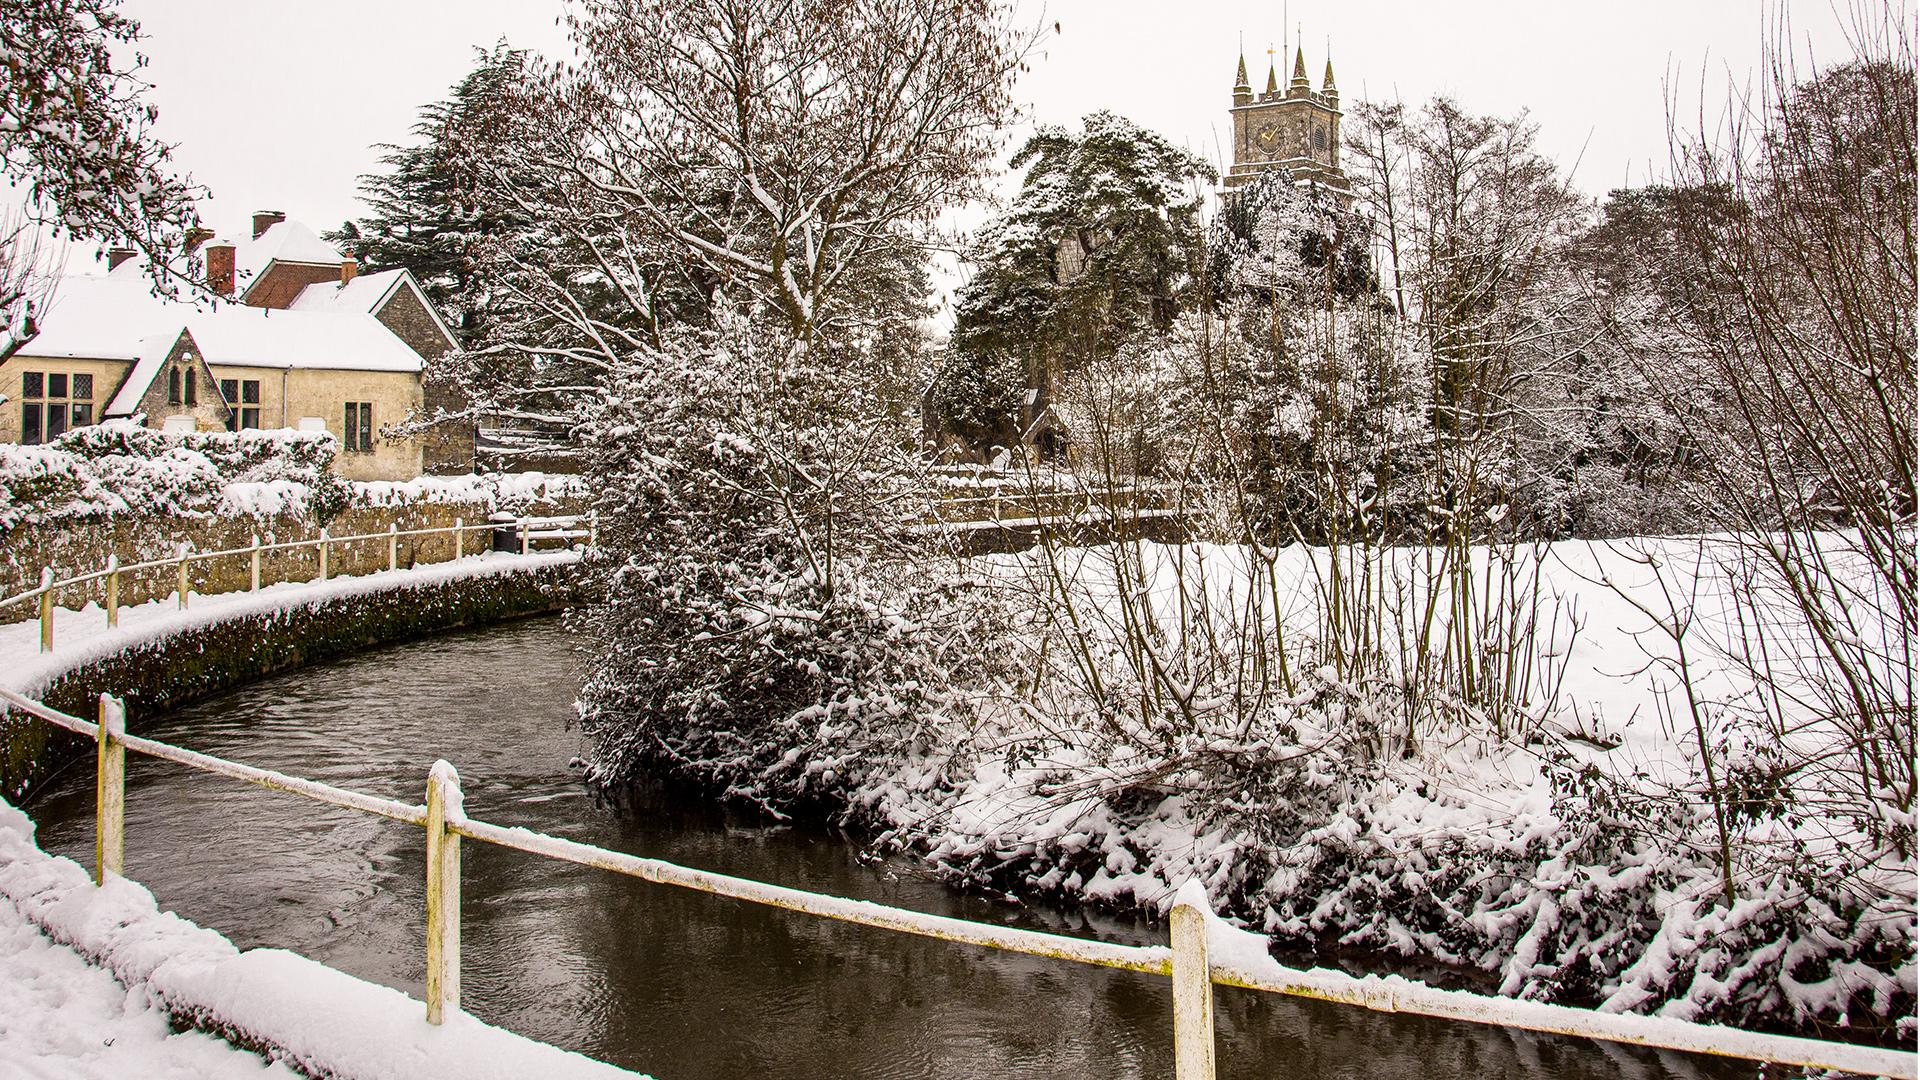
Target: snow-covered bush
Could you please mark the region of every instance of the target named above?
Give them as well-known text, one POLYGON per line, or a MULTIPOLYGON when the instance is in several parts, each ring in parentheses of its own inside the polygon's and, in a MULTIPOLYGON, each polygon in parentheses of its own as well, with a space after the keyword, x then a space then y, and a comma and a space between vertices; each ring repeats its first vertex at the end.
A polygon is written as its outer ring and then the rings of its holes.
POLYGON ((0 445, 0 533, 28 523, 118 515, 208 515, 228 510, 228 491, 235 485, 258 485, 294 495, 300 512, 325 520, 349 502, 349 488, 330 471, 337 444, 330 433, 283 430, 176 434, 143 427, 128 421, 112 421, 71 430, 49 445, 0 445))
POLYGON ((956 646, 968 605, 955 560, 916 540, 906 526, 929 517, 932 487, 905 431, 891 430, 859 351, 800 345, 779 332, 730 316, 715 331, 682 333, 623 377, 589 443, 599 511, 605 598, 581 618, 595 642, 595 665, 581 702, 582 725, 593 741, 592 775, 608 784, 629 779, 642 762, 664 757, 685 771, 771 806, 808 791, 808 776, 843 774, 882 743, 895 752, 943 712, 969 677, 956 646))

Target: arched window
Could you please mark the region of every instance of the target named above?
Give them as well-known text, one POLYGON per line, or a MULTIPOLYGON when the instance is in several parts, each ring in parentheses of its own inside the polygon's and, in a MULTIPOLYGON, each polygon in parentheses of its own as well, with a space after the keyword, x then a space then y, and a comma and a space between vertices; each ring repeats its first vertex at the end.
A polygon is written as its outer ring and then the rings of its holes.
POLYGON ((197 381, 190 359, 179 368, 184 384, 184 400, 186 405, 191 406, 197 405, 197 381))
POLYGON ((176 405, 182 403, 181 370, 177 366, 169 369, 168 392, 168 403, 176 405))

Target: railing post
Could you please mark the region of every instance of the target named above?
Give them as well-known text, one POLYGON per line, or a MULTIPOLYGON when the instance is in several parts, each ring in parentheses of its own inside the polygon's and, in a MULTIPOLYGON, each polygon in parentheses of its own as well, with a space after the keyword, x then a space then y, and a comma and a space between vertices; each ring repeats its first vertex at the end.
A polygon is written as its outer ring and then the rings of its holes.
POLYGON ((318 574, 317 581, 324 582, 328 579, 329 543, 329 534, 326 528, 322 527, 319 532, 319 537, 317 541, 318 559, 318 574))
POLYGON ((458 560, 464 557, 464 518, 456 517, 454 525, 454 559, 458 560))
POLYGON ((250 591, 259 591, 261 582, 261 561, 262 557, 260 539, 256 531, 251 537, 250 564, 250 591))
POLYGON ((530 532, 526 518, 521 518, 519 525, 520 554, 525 555, 530 552, 530 532))
POLYGON ((1215 1056, 1212 994, 1207 937, 1208 908, 1205 890, 1197 880, 1190 880, 1176 895, 1170 915, 1174 1012, 1174 1059, 1176 1080, 1214 1080, 1215 1056))
POLYGON ((125 713, 123 702, 103 692, 99 697, 99 721, 97 734, 96 823, 96 884, 104 884, 108 875, 119 876, 123 874, 124 842, 125 713))
POLYGON ((40 590, 39 605, 40 633, 40 648, 42 652, 50 652, 53 647, 53 588, 54 572, 52 566, 43 567, 40 590))
POLYGON ((388 567, 389 571, 397 570, 397 523, 390 522, 389 529, 388 552, 388 567))
POLYGON ((117 553, 109 555, 107 562, 106 608, 107 622, 110 627, 118 626, 119 610, 120 582, 117 553))
POLYGON ((178 608, 183 609, 188 608, 189 574, 188 554, 190 550, 190 543, 182 542, 178 548, 177 592, 178 608))
POLYGON ((463 799, 456 770, 442 759, 432 766, 427 784, 426 907, 426 1013, 429 1024, 442 1024, 448 1012, 459 1010, 460 942, 460 884, 459 835, 448 828, 449 820, 458 821, 463 815, 463 799))

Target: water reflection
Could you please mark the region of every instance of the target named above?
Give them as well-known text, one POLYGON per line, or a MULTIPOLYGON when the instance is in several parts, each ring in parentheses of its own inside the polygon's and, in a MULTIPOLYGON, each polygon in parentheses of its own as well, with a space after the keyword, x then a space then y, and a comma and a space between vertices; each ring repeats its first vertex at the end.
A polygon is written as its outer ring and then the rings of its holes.
MULTIPOLYGON (((1171 1073, 1170 1006, 1166 981, 845 925, 643 882, 470 842, 463 847, 463 1005, 487 1021, 668 1080, 764 1078, 1164 1077, 1171 1073)), ((439 756, 458 764, 474 815, 696 867, 948 915, 1138 943, 1164 940, 1159 930, 1131 920, 1028 908, 951 891, 907 863, 861 860, 856 847, 829 829, 786 826, 645 791, 623 809, 599 805, 566 767, 579 745, 565 725, 576 683, 565 632, 549 618, 418 643, 269 680, 134 728, 193 748, 390 797, 421 800, 427 768, 439 756)), ((228 934, 240 947, 280 946, 418 996, 422 986, 423 835, 417 830, 136 757, 129 760, 127 871, 172 910, 228 934)), ((1220 988, 1217 1020, 1222 1078, 1734 1077, 1755 1075, 1752 1066, 1408 1017, 1220 988)), ((72 769, 30 807, 47 849, 85 861, 91 857, 91 774, 72 769)))

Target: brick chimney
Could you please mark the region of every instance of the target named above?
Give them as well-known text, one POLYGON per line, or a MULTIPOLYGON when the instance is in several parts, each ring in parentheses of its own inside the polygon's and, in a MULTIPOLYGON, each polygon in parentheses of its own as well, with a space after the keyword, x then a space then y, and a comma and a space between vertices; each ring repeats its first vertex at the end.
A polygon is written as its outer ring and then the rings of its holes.
POLYGON ((357 261, 349 255, 343 259, 340 268, 340 283, 345 285, 351 282, 357 274, 357 261))
POLYGON ((205 242, 212 239, 215 235, 214 231, 200 226, 194 226, 187 230, 184 237, 186 254, 191 255, 205 242))
POLYGON ((232 296, 235 284, 235 266, 236 248, 232 242, 216 241, 205 246, 208 288, 221 296, 232 296))
POLYGON ((133 248, 124 246, 116 246, 109 249, 107 253, 109 273, 137 254, 133 248))
POLYGON ((286 216, 284 212, 272 210, 255 211, 252 217, 252 234, 254 239, 258 239, 270 226, 286 221, 286 216))

